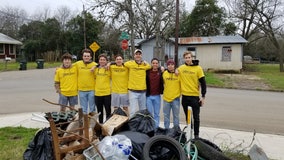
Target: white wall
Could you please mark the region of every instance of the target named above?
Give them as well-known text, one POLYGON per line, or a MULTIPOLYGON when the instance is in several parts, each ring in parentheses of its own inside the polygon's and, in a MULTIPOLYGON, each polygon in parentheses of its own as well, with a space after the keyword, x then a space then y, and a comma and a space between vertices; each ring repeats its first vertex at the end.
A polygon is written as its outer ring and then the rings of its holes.
POLYGON ((229 45, 204 45, 196 47, 196 59, 197 59, 201 62, 199 63, 203 68, 205 70, 209 69, 220 70, 240 70, 242 67, 242 59, 241 61, 242 53, 242 49, 240 44, 233 44, 229 45), (231 57, 231 61, 222 61, 222 50, 223 46, 231 46, 232 50, 231 57))
MULTIPOLYGON (((179 46, 178 50, 178 54, 179 64, 183 64, 184 63, 183 59, 183 55, 184 51, 186 51, 188 47, 195 47, 196 49, 196 57, 199 61, 199 65, 201 65, 204 70, 212 69, 217 70, 237 70, 239 71, 242 67, 242 45, 240 44, 208 44, 204 45, 195 45, 197 46, 189 45, 185 45, 179 46), (222 50, 223 46, 231 46, 232 50, 231 57, 231 61, 222 61, 222 50)), ((143 59, 150 63, 152 58, 153 58, 153 54, 155 43, 155 39, 146 42, 142 44, 141 48, 143 52, 143 59)), ((174 58, 174 44, 172 43, 167 43, 166 42, 164 50, 166 56, 167 54, 169 58, 174 58)))

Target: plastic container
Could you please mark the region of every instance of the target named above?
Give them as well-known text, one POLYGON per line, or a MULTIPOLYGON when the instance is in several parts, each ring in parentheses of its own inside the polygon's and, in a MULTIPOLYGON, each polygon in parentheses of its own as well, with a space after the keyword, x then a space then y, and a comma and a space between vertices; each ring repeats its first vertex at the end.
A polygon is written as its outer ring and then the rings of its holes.
POLYGON ((116 150, 117 140, 110 136, 106 136, 106 138, 105 136, 99 144, 98 143, 98 148, 103 157, 107 160, 111 160, 113 155, 114 154, 116 150))
POLYGON ((116 160, 128 160, 128 159, 130 155, 132 150, 132 146, 131 141, 129 138, 124 135, 115 135, 114 138, 116 138, 118 142, 116 147, 117 147, 114 154, 113 155, 113 159, 116 160))
MULTIPOLYGON (((107 136, 101 141, 96 145, 99 151, 104 158, 106 160, 128 160, 132 150, 132 147, 131 140, 124 135, 117 135, 113 136, 107 136)), ((102 158, 100 155, 94 147, 95 146, 91 146, 83 151, 83 154, 87 160, 102 160, 102 158)))
POLYGON ((90 147, 86 149, 83 151, 83 155, 85 156, 86 160, 103 160, 103 159, 99 154, 94 147, 95 146, 90 146, 90 147))
POLYGON ((131 155, 132 147, 131 140, 124 135, 116 135, 112 136, 106 136, 98 145, 98 149, 99 151, 106 160, 128 160, 130 153, 131 155))

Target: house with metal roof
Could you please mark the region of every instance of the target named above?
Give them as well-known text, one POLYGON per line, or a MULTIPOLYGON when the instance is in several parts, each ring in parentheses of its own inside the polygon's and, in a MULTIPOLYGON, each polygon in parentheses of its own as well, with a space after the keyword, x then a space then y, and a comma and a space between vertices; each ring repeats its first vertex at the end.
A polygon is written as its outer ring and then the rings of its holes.
POLYGON ((22 45, 22 42, 21 42, 10 37, 4 34, 0 33, 0 59, 2 59, 8 61, 15 61, 16 57, 16 48, 18 45, 22 45))
MULTIPOLYGON (((179 65, 183 63, 183 55, 184 51, 188 50, 192 52, 195 59, 199 60, 199 65, 201 65, 204 70, 230 70, 239 71, 242 69, 243 55, 243 45, 248 42, 243 37, 236 35, 238 36, 222 36, 200 37, 182 37, 178 39, 178 59, 179 65)), ((160 47, 156 47, 155 37, 151 37, 136 44, 136 47, 142 49, 143 53, 143 59, 150 62, 153 57, 157 58, 161 61, 161 65, 164 65, 167 60, 171 58, 174 59, 174 53, 175 43, 174 38, 164 39, 160 47)))

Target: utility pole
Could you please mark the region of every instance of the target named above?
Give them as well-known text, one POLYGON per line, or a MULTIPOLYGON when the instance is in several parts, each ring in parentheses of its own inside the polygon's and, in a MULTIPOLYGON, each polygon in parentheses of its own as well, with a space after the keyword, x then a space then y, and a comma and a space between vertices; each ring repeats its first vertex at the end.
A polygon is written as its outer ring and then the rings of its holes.
POLYGON ((83 27, 84 41, 84 48, 86 49, 87 48, 86 45, 86 13, 85 8, 83 3, 83 13, 84 15, 83 14, 84 18, 83 24, 84 22, 83 27))
POLYGON ((179 0, 176 0, 176 13, 175 28, 175 48, 174 55, 175 53, 174 57, 175 57, 174 59, 177 66, 179 66, 178 61, 178 46, 179 30, 179 0))
MULTIPOLYGON (((161 0, 157 0, 156 2, 157 8, 156 6, 157 10, 157 14, 155 20, 156 18, 157 22, 155 28, 155 36, 156 34, 155 42, 156 40, 155 47, 153 57, 159 58, 158 59, 162 62, 163 62, 164 56, 162 56, 162 50, 161 52, 162 48, 161 50, 162 47, 161 42, 162 40, 160 32, 161 19, 162 11, 162 5, 161 0)), ((161 65, 163 65, 162 63, 161 65)))

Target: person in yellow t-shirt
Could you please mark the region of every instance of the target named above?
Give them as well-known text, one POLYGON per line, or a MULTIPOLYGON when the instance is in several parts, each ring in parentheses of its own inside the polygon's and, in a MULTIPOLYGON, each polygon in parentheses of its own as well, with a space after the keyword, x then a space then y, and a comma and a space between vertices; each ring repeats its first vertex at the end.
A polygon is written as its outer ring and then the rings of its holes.
POLYGON ((91 50, 87 49, 84 49, 82 52, 82 60, 76 62, 73 64, 77 67, 78 73, 78 87, 79 95, 80 105, 82 109, 84 114, 93 114, 95 111, 96 113, 95 102, 95 78, 94 73, 90 70, 98 64, 92 61, 92 54, 91 50))
POLYGON ((138 49, 136 49, 134 53, 134 60, 127 61, 124 65, 125 66, 129 69, 129 79, 128 83, 129 99, 129 112, 130 117, 132 117, 138 109, 142 110, 146 109, 146 70, 152 69, 151 68, 150 64, 145 61, 142 60, 142 50, 138 49))
POLYGON ((192 60, 192 53, 189 51, 185 51, 183 55, 183 56, 185 63, 178 68, 178 72, 180 77, 181 83, 182 104, 185 114, 186 118, 188 118, 188 114, 187 116, 188 110, 188 106, 192 106, 193 119, 194 133, 194 137, 197 138, 199 137, 200 117, 200 107, 204 105, 206 90, 206 85, 205 76, 202 67, 195 63, 193 62, 199 62, 196 60, 192 60), (200 85, 201 87, 201 98, 200 95, 200 85))
POLYGON ((170 115, 172 109, 173 119, 173 123, 174 127, 179 127, 179 123, 180 103, 180 97, 181 93, 180 88, 180 80, 179 76, 175 74, 175 64, 174 60, 170 59, 169 59, 166 64, 167 64, 167 70, 164 71, 162 76, 163 78, 164 87, 163 96, 163 104, 164 122, 164 126, 167 130, 169 128, 170 122, 170 115))
POLYGON ((102 123, 103 123, 104 117, 103 119, 104 113, 104 108, 106 112, 106 119, 108 119, 111 115, 111 97, 110 74, 110 70, 106 69, 107 61, 107 57, 105 54, 101 54, 98 58, 99 60, 99 64, 97 68, 95 69, 94 73, 96 82, 95 91, 95 101, 98 111, 99 112, 100 112, 99 118, 99 122, 102 123))
POLYGON ((110 66, 111 76, 111 85, 112 89, 111 98, 111 103, 115 110, 116 109, 119 107, 123 107, 123 110, 125 110, 127 114, 128 112, 129 100, 128 90, 128 86, 129 72, 128 68, 124 66, 123 61, 123 56, 119 54, 115 56, 115 64, 110 66))
POLYGON ((62 104, 60 111, 62 112, 66 111, 66 107, 69 103, 69 106, 71 110, 75 108, 75 104, 76 106, 78 104, 78 100, 77 81, 77 68, 73 65, 72 64, 72 58, 71 54, 67 53, 65 53, 62 57, 62 61, 63 63, 61 67, 57 69, 54 77, 55 85, 56 92, 59 93, 59 104, 62 104))

